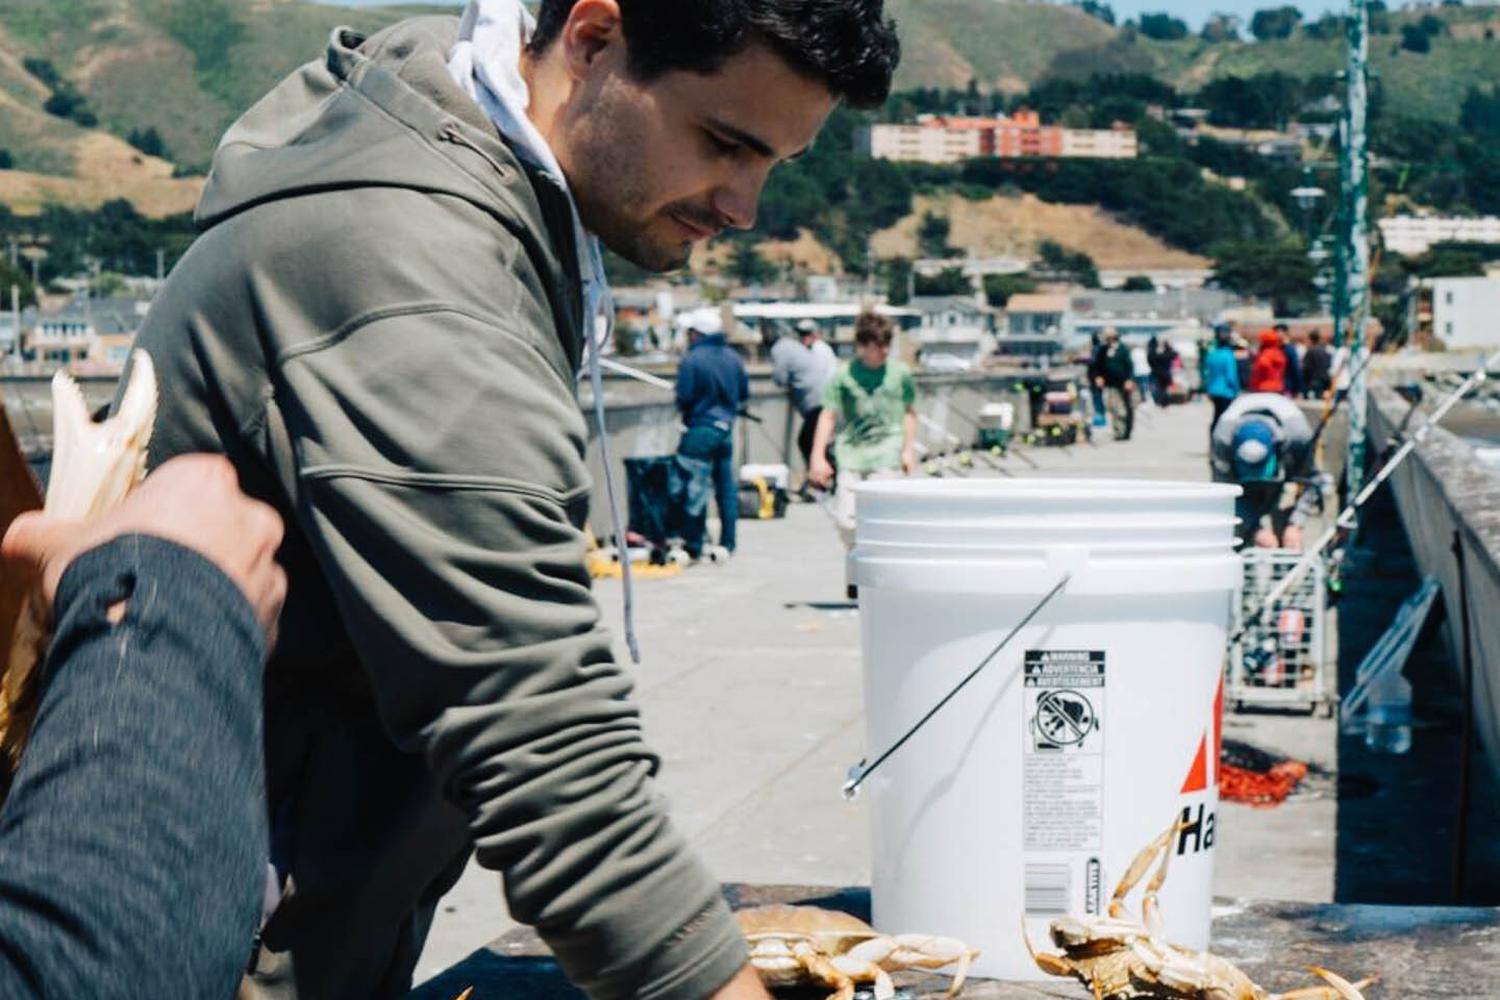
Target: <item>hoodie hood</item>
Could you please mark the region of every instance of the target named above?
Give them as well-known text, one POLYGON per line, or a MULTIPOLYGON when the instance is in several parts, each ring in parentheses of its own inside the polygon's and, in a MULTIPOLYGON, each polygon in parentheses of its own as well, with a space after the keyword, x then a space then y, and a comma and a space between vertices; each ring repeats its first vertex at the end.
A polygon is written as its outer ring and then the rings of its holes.
MULTIPOLYGON (((623 538, 623 518, 607 450, 603 387, 597 356, 600 341, 609 339, 613 311, 596 242, 582 231, 565 178, 527 135, 508 136, 454 77, 453 52, 461 40, 473 48, 478 11, 487 6, 496 14, 502 4, 470 6, 463 25, 454 17, 425 17, 404 21, 368 38, 345 27, 333 30, 324 59, 306 64, 260 100, 224 134, 194 219, 206 230, 260 203, 341 189, 369 187, 402 189, 461 199, 490 215, 519 241, 547 282, 560 337, 575 372, 587 347, 611 514, 617 536, 623 538)), ((626 637, 633 659, 639 660, 632 615, 633 595, 627 564, 625 574, 626 637)), ((371 254, 395 249, 371 247, 371 254)), ((509 112, 524 116, 512 103, 509 112)))
POLYGON ((345 27, 333 30, 324 58, 304 65, 248 110, 222 138, 194 218, 204 230, 258 203, 344 187, 393 187, 454 196, 477 205, 513 230, 526 229, 528 219, 544 219, 560 265, 576 284, 578 273, 568 197, 551 178, 522 163, 473 101, 453 81, 445 61, 459 31, 454 17, 424 17, 406 21, 367 38, 345 27), (372 105, 382 113, 368 114, 372 105))

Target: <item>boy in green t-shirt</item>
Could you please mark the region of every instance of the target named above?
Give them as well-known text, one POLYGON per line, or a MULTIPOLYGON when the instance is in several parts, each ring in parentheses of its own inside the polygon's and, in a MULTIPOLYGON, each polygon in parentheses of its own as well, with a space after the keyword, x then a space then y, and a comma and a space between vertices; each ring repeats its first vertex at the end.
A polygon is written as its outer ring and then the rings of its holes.
POLYGON ((854 502, 851 487, 863 480, 910 474, 916 468, 915 441, 917 419, 914 408, 915 382, 908 366, 889 359, 894 330, 890 319, 867 310, 855 321, 856 358, 841 367, 826 386, 813 446, 809 478, 815 485, 826 487, 833 478, 833 465, 828 458, 828 447, 832 441, 839 474, 835 505, 840 534, 847 547, 852 546, 854 534, 854 502))

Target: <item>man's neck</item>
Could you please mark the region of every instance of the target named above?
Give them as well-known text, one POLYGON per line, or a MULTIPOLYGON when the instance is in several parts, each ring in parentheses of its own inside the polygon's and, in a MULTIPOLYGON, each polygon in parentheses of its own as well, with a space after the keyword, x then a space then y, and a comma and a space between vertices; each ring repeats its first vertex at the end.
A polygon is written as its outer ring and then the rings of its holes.
POLYGON ((554 45, 539 58, 523 48, 520 64, 520 74, 528 89, 529 103, 525 113, 561 164, 562 158, 558 143, 558 126, 568 90, 569 79, 558 55, 558 43, 554 45))

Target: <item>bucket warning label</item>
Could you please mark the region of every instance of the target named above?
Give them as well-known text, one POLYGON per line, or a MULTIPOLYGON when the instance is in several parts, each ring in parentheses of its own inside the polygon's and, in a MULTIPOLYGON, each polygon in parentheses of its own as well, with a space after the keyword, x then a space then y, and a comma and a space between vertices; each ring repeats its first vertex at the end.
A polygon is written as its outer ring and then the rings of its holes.
POLYGON ((1027 650, 1024 655, 1023 736, 1023 811, 1024 849, 1029 852, 1097 851, 1102 849, 1103 753, 1103 725, 1105 702, 1105 652, 1098 651, 1027 650))

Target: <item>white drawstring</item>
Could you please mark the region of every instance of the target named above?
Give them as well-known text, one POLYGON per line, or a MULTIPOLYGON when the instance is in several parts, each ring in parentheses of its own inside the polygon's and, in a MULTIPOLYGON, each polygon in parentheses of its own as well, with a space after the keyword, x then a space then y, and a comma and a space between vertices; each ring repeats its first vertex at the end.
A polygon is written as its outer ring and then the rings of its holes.
POLYGON ((641 663, 633 616, 633 583, 630 568, 628 543, 619 504, 608 439, 599 351, 614 333, 614 309, 597 240, 584 228, 564 173, 542 135, 528 117, 529 91, 520 72, 521 49, 536 26, 531 14, 516 0, 470 0, 460 21, 459 39, 449 54, 448 68, 453 79, 476 101, 511 143, 516 153, 530 160, 558 184, 569 200, 583 290, 583 331, 594 395, 594 408, 611 519, 621 556, 625 639, 633 663, 641 663))
MULTIPOLYGON (((598 285, 598 312, 593 313, 590 322, 597 328, 601 314, 604 321, 602 334, 588 337, 588 367, 592 387, 594 415, 599 438, 600 458, 603 467, 607 501, 621 565, 624 630, 626 645, 633 663, 639 665, 641 660, 634 620, 634 596, 628 537, 620 508, 606 421, 606 412, 600 354, 602 345, 612 337, 614 328, 614 310, 613 301, 607 285, 598 285)), ((594 257, 600 255, 596 241, 590 246, 594 257)))

